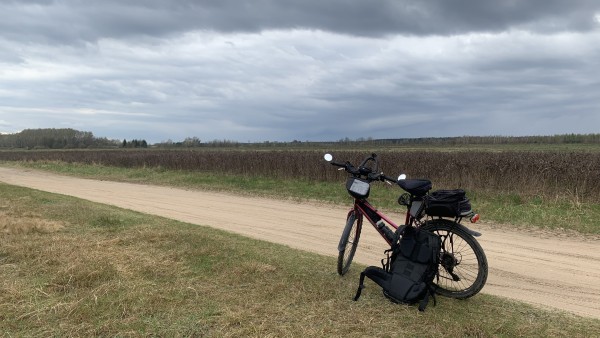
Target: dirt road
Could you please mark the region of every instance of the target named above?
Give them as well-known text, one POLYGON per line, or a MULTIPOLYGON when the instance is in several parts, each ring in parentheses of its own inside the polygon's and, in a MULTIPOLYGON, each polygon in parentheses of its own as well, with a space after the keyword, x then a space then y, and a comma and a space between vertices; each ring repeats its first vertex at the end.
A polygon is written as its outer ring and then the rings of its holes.
MULTIPOLYGON (((173 188, 74 178, 25 169, 0 168, 0 182, 62 194, 196 224, 208 225, 248 236, 326 255, 337 255, 337 245, 347 211, 342 207, 258 198, 241 197, 230 194, 186 190, 173 188)), ((600 241, 597 237, 587 238, 532 231, 523 232, 507 231, 502 226, 485 224, 471 227, 483 233, 479 240, 487 255, 490 269, 488 281, 482 292, 516 299, 540 306, 562 309, 583 316, 600 318, 600 241)), ((373 228, 367 227, 363 232, 356 258, 360 263, 378 265, 385 245, 373 228)), ((398 214, 395 219, 404 219, 398 214)))

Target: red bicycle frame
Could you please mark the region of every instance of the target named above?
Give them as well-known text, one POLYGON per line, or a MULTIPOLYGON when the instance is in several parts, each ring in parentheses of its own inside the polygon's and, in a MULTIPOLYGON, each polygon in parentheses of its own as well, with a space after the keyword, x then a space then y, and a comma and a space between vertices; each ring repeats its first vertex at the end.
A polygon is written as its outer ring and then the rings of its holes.
MULTIPOLYGON (((399 226, 388 217, 379 211, 366 200, 355 199, 354 207, 349 211, 349 215, 352 213, 359 213, 365 216, 366 218, 386 241, 391 246, 393 236, 391 237, 384 231, 392 231, 384 225, 387 223, 395 229, 398 229, 399 226), (385 221, 384 224, 379 225, 379 223, 385 221)), ((410 219, 410 215, 411 214, 407 213, 406 220, 407 224, 410 219)))

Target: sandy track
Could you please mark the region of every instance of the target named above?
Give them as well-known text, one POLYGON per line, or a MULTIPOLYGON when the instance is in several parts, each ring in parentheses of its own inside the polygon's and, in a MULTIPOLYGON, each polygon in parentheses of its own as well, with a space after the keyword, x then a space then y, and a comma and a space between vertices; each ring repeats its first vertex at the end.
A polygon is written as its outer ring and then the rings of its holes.
MULTIPOLYGON (((248 236, 326 255, 337 255, 337 246, 348 208, 257 198, 242 197, 228 194, 67 177, 33 170, 0 168, 0 181, 7 183, 71 196, 196 224, 208 225, 248 236)), ((596 237, 571 236, 540 232, 516 232, 488 224, 472 226, 484 234, 479 240, 487 255, 490 269, 488 281, 482 292, 512 298, 540 306, 562 309, 583 316, 600 318, 600 240, 596 237)), ((355 260, 365 264, 379 265, 385 243, 371 227, 365 227, 355 260)), ((403 219, 399 214, 394 219, 403 219)))

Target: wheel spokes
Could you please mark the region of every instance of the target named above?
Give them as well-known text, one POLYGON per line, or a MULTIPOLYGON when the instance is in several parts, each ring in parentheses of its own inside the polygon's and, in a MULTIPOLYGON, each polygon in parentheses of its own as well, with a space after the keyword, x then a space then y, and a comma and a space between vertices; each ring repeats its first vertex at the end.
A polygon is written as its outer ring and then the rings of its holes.
POLYGON ((471 248, 460 236, 448 231, 436 230, 435 232, 439 235, 442 241, 442 250, 440 262, 440 267, 437 278, 438 285, 448 290, 463 290, 470 287, 475 282, 478 272, 478 265, 477 258, 471 248))

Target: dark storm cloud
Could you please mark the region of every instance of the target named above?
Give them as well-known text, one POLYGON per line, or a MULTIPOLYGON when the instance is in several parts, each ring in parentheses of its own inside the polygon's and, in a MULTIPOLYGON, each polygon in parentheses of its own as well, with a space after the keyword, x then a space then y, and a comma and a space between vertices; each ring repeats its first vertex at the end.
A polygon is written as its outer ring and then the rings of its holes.
POLYGON ((249 140, 335 140, 346 137, 370 137, 379 138, 505 134, 524 135, 598 131, 600 78, 600 1, 526 1, 440 0, 436 1, 334 0, 330 1, 242 0, 188 1, 163 0, 125 1, 40 0, 0 1, 0 131, 17 131, 25 128, 66 127, 93 131, 96 135, 118 138, 144 138, 151 142, 197 136, 204 140, 218 139, 249 140))
POLYGON ((328 0, 261 0, 180 0, 164 1, 160 0, 100 1, 68 0, 28 0, 24 1, 1 1, 0 6, 1 17, 0 26, 3 36, 15 39, 27 38, 37 41, 69 43, 80 41, 94 41, 101 38, 116 38, 140 36, 161 36, 195 30, 209 30, 225 32, 256 32, 272 29, 317 29, 343 34, 363 36, 379 36, 399 34, 412 35, 447 35, 471 32, 492 32, 515 28, 540 32, 573 31, 586 31, 598 26, 596 14, 600 11, 600 0, 539 0, 517 1, 447 0, 328 0))

